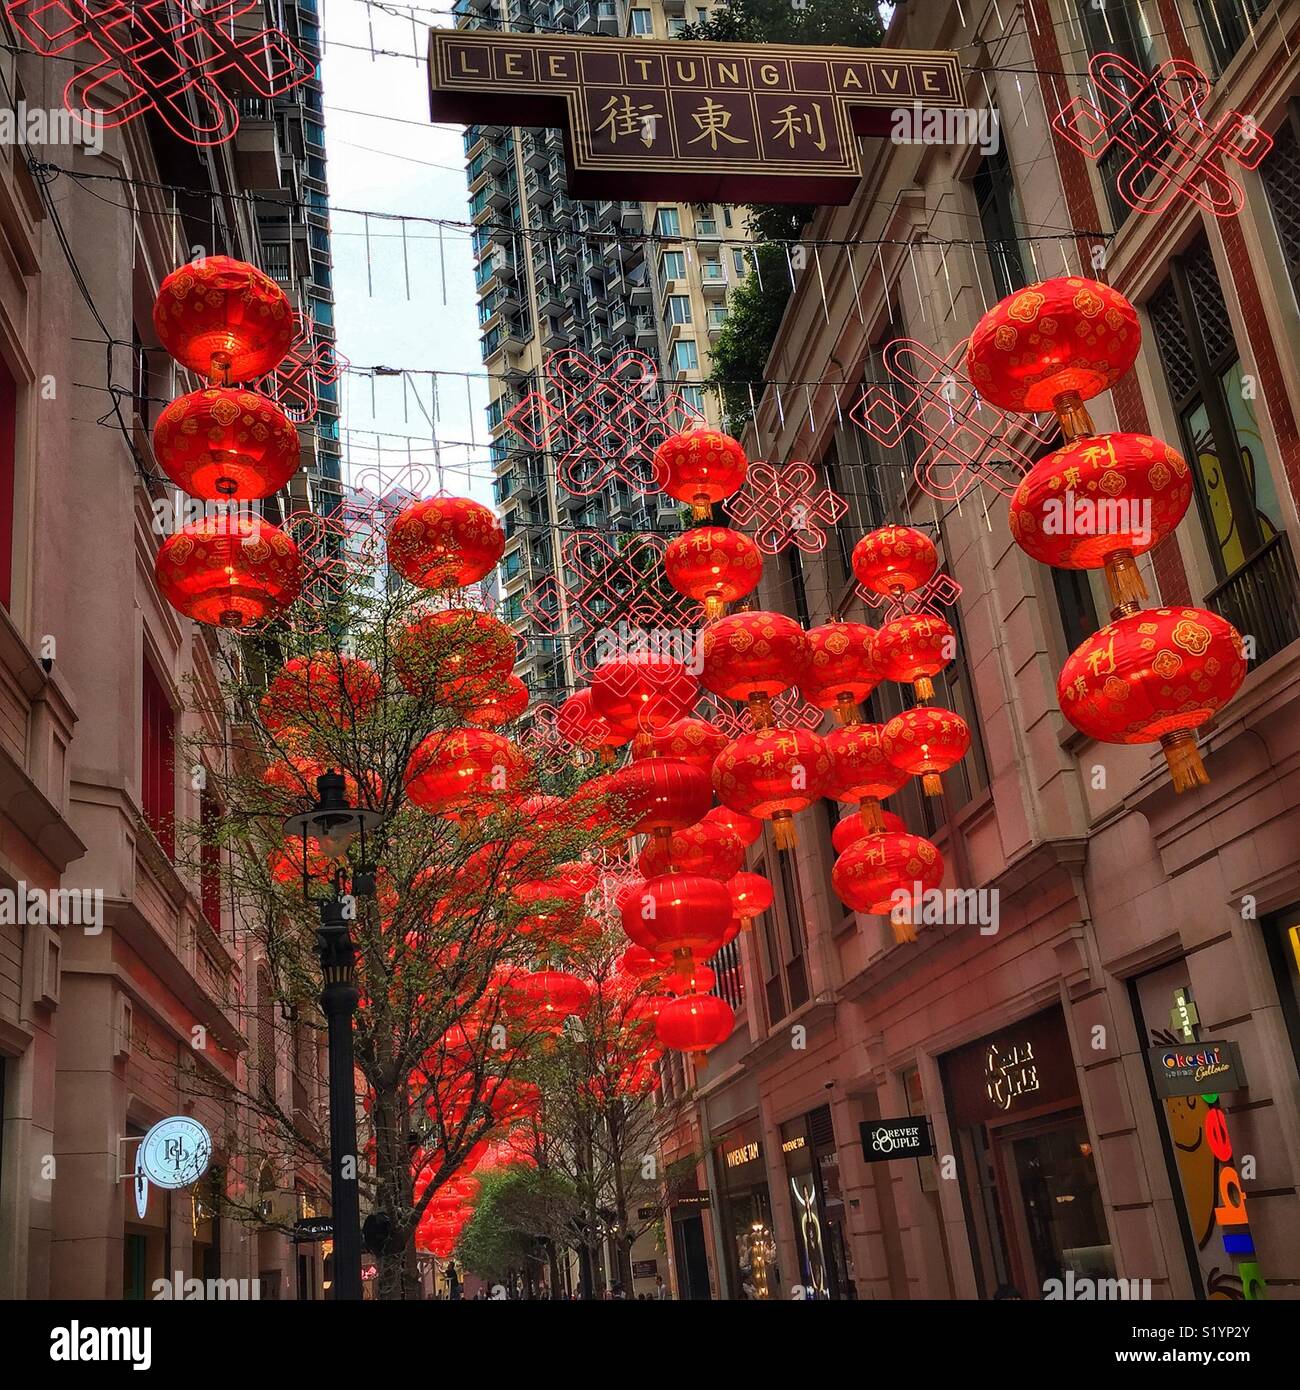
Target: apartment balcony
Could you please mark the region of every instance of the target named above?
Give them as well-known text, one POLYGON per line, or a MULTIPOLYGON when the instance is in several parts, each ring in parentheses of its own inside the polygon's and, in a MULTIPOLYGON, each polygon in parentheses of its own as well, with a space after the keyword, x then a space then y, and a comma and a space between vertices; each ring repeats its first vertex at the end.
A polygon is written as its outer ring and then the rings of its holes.
POLYGON ((728 289, 728 279, 725 267, 720 261, 706 260, 699 261, 699 271, 701 287, 706 297, 717 299, 725 299, 728 289))
POLYGON ((649 306, 653 299, 653 293, 649 278, 642 267, 640 276, 629 273, 626 278, 628 296, 633 306, 639 308, 649 306))
POLYGON ((545 141, 536 132, 525 136, 523 143, 523 156, 525 167, 531 170, 541 170, 549 164, 550 154, 546 147, 545 141))
POLYGON ((543 321, 541 332, 541 340, 543 348, 556 349, 566 346, 570 340, 570 334, 566 332, 560 321, 551 316, 547 316, 543 321))
POLYGON ((1263 663, 1300 638, 1300 581, 1289 538, 1285 533, 1280 533, 1262 547, 1235 572, 1207 595, 1206 606, 1234 625, 1240 633, 1253 635, 1256 645, 1253 665, 1263 663))
POLYGON ((545 316, 549 316, 560 313, 564 306, 564 298, 556 282, 550 279, 543 281, 539 280, 537 286, 537 302, 540 313, 545 316))
POLYGON ((706 320, 706 328, 711 339, 716 338, 724 326, 726 318, 726 306, 710 306, 707 311, 706 320))
POLYGON ((278 131, 271 101, 255 96, 242 96, 235 100, 240 119, 233 143, 237 171, 244 186, 253 191, 278 190, 282 188, 281 153, 278 131))
POLYGON ((658 342, 658 329, 653 315, 645 311, 640 311, 635 314, 633 322, 634 336, 638 347, 650 348, 656 346, 658 342))
POLYGON ((555 189, 548 179, 545 173, 535 177, 531 176, 525 179, 524 186, 530 202, 535 208, 542 208, 550 206, 554 202, 555 189))
POLYGON ((487 201, 489 206, 498 209, 506 207, 514 200, 516 190, 514 186, 506 181, 495 177, 487 190, 487 201))
POLYGON ((639 232, 644 229, 644 216, 642 203, 634 201, 622 201, 619 206, 619 221, 624 230, 639 232))
POLYGON ((599 0, 595 7, 596 11, 598 33, 615 35, 619 32, 619 22, 616 4, 611 0, 599 0))

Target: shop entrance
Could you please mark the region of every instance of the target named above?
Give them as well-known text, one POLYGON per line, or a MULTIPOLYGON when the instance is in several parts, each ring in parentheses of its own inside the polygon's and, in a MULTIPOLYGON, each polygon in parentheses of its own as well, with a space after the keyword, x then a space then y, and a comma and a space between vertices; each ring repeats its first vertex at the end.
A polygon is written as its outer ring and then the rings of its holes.
POLYGON ((675 1264, 678 1277, 680 1297, 685 1300, 707 1300, 711 1297, 702 1217, 696 1212, 673 1220, 675 1264))

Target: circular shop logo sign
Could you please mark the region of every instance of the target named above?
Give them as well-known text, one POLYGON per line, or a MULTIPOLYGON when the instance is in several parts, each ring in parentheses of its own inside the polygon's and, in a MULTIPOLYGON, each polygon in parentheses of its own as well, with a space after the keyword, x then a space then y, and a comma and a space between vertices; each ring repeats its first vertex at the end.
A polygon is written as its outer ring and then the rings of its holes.
POLYGON ((160 1188, 177 1189, 186 1187, 197 1181, 208 1168, 212 1149, 210 1135, 202 1124, 189 1116, 177 1116, 161 1120, 149 1130, 141 1142, 137 1158, 139 1167, 147 1178, 160 1188))

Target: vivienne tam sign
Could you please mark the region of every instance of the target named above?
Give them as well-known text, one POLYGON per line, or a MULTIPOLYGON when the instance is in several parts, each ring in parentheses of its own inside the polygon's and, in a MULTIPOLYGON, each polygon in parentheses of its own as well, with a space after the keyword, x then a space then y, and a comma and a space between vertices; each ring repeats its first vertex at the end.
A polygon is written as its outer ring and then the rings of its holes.
POLYGON ((557 127, 565 131, 570 193, 577 197, 678 198, 732 202, 847 203, 862 173, 856 136, 888 134, 893 111, 964 107, 961 67, 954 52, 641 40, 434 29, 429 36, 432 120, 557 127))

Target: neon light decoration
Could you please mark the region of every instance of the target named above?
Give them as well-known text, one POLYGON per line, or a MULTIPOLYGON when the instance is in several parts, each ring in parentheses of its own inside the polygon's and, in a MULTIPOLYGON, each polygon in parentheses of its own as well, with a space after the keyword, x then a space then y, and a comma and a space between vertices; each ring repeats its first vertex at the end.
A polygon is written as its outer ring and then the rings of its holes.
POLYGON ((289 351, 276 370, 265 382, 265 388, 292 420, 301 423, 315 419, 319 406, 319 386, 336 384, 349 364, 348 359, 339 353, 335 343, 315 337, 310 317, 295 311, 296 335, 289 351))
POLYGON ((879 626, 902 616, 921 615, 945 617, 944 610, 955 604, 962 592, 961 583, 941 571, 920 588, 894 597, 880 594, 860 584, 856 585, 855 592, 874 613, 879 626))
POLYGON ((822 486, 816 470, 806 462, 795 461, 784 464, 756 462, 750 464, 745 483, 737 494, 724 504, 732 520, 750 531, 751 538, 763 553, 775 556, 792 544, 807 554, 822 551, 827 543, 827 528, 835 525, 847 512, 847 502, 827 486, 822 486))
POLYGON ((617 481, 636 494, 658 490, 650 475, 650 460, 658 446, 677 432, 705 424, 704 418, 677 393, 662 395, 656 363, 644 354, 630 349, 619 352, 609 364, 600 364, 578 350, 563 350, 546 355, 542 371, 544 390, 531 390, 504 418, 526 449, 555 453, 557 481, 569 492, 585 496, 605 491, 617 481))
POLYGON ((219 0, 203 8, 192 0, 114 0, 106 5, 87 0, 10 0, 6 11, 25 40, 42 56, 57 56, 84 44, 100 56, 100 60, 73 74, 64 87, 63 102, 76 119, 85 111, 98 112, 105 126, 114 129, 153 111, 175 136, 197 146, 216 146, 231 140, 239 126, 239 112, 219 80, 232 74, 251 92, 268 99, 282 95, 312 77, 317 65, 281 31, 260 27, 261 0, 219 0))
POLYGON ((1223 166, 1231 162, 1248 171, 1256 170, 1273 145, 1273 138, 1258 127, 1253 118, 1235 110, 1225 111, 1211 125, 1201 114, 1211 106, 1213 82, 1201 68, 1184 59, 1168 59, 1148 75, 1118 53, 1098 53, 1089 62, 1089 77, 1095 97, 1077 96, 1052 117, 1053 129, 1094 162, 1115 148, 1129 155, 1116 172, 1118 194, 1129 207, 1148 216, 1161 214, 1182 197, 1220 218, 1235 217, 1244 207, 1244 190, 1223 166))
POLYGON ((856 424, 885 448, 903 448, 910 435, 915 482, 929 495, 941 501, 961 501, 977 484, 1009 498, 1040 448, 1056 436, 1057 422, 1041 423, 1032 417, 1010 417, 982 402, 965 372, 966 342, 961 342, 942 360, 923 343, 904 338, 892 340, 882 351, 883 366, 897 385, 868 387, 849 413, 856 424))

